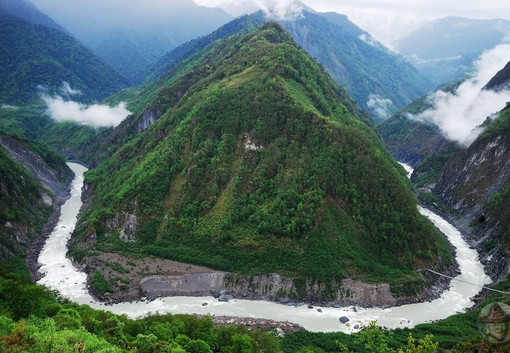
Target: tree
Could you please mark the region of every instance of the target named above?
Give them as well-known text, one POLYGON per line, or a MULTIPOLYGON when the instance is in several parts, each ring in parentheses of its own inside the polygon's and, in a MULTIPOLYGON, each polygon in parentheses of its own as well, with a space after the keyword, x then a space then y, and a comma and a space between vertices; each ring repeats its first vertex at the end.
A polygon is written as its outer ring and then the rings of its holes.
POLYGON ((430 334, 425 336, 425 338, 417 340, 412 335, 412 333, 410 333, 407 340, 407 345, 404 350, 399 349, 398 353, 434 353, 437 349, 440 343, 436 342, 433 342, 433 335, 430 334), (416 345, 416 341, 418 341, 418 345, 416 345))
POLYGON ((364 330, 360 332, 357 342, 363 345, 369 352, 386 353, 392 353, 393 351, 389 347, 387 343, 388 342, 389 334, 385 331, 378 327, 375 321, 372 321, 364 330))

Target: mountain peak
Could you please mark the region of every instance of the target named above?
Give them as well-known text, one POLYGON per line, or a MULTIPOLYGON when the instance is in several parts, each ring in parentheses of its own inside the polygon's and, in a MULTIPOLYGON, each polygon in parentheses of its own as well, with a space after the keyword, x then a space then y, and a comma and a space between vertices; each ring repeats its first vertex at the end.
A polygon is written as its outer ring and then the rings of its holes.
POLYGON ((253 38, 255 39, 259 39, 263 38, 272 43, 282 43, 295 44, 294 40, 290 34, 280 23, 275 20, 271 20, 260 27, 260 29, 257 33, 253 38))

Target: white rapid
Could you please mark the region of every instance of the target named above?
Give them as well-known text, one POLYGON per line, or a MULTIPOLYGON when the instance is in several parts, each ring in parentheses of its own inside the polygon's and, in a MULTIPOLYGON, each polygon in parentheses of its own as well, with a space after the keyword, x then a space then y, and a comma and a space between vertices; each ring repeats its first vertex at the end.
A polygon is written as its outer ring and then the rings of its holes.
POLYGON ((212 297, 172 297, 160 298, 150 302, 122 303, 106 306, 92 298, 86 287, 86 275, 75 268, 66 256, 68 241, 75 226, 78 212, 82 204, 80 199, 84 173, 86 168, 74 163, 68 163, 76 175, 72 188, 71 197, 62 207, 62 213, 58 223, 41 253, 38 261, 42 264, 41 271, 45 276, 38 282, 59 292, 65 297, 82 304, 88 304, 95 308, 107 310, 135 318, 151 313, 173 313, 204 314, 272 319, 280 321, 289 321, 299 324, 308 330, 325 332, 334 331, 353 332, 355 324, 365 324, 376 319, 378 324, 391 328, 408 327, 427 322, 442 319, 471 307, 473 303, 469 298, 479 293, 481 286, 491 283, 490 278, 484 274, 483 266, 478 260, 478 255, 463 239, 459 231, 445 220, 427 209, 420 208, 420 212, 431 220, 447 237, 456 248, 460 273, 451 283, 451 287, 443 293, 441 297, 432 301, 383 309, 377 308, 359 308, 355 312, 353 307, 335 308, 321 308, 322 312, 312 309, 308 309, 306 305, 295 307, 261 301, 235 300, 228 302, 220 302, 212 297), (338 319, 346 315, 350 320, 347 326, 343 324, 338 319), (457 280, 467 281, 473 284, 469 284, 457 280), (202 306, 206 301, 208 306, 202 306))

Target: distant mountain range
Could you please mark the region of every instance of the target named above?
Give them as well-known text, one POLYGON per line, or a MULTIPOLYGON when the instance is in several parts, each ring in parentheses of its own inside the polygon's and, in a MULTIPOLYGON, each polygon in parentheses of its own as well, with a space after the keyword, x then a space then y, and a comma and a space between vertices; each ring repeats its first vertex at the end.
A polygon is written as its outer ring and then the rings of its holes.
POLYGON ((297 42, 326 68, 336 81, 344 87, 354 99, 359 107, 372 113, 376 120, 383 120, 396 110, 404 107, 415 99, 428 92, 433 88, 432 82, 420 74, 401 56, 390 51, 350 21, 346 16, 333 13, 320 14, 308 11, 304 11, 302 16, 292 21, 282 21, 283 25, 292 35, 297 42))
POLYGON ((155 0, 131 0, 127 1, 115 0, 104 1, 100 0, 32 0, 40 9, 50 16, 117 70, 133 84, 140 83, 140 72, 168 51, 176 46, 194 38, 207 34, 232 19, 231 15, 218 8, 209 8, 196 5, 192 0, 174 0, 166 2, 155 0))
POLYGON ((395 43, 397 51, 410 60, 421 73, 438 85, 453 80, 460 78, 468 73, 472 67, 473 62, 477 59, 484 50, 490 49, 504 41, 510 32, 510 21, 501 19, 489 20, 472 19, 457 17, 446 17, 428 23, 395 43))

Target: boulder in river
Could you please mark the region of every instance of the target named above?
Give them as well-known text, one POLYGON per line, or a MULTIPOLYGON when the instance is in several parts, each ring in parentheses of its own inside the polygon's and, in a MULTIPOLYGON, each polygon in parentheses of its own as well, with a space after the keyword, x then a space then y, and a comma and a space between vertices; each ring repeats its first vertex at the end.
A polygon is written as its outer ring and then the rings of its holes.
POLYGON ((343 316, 339 318, 339 321, 343 324, 345 324, 350 321, 348 317, 344 316, 343 316))
POLYGON ((223 294, 219 296, 218 300, 221 302, 227 302, 233 299, 233 297, 231 295, 223 294))

